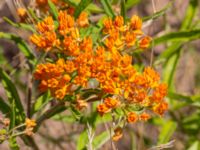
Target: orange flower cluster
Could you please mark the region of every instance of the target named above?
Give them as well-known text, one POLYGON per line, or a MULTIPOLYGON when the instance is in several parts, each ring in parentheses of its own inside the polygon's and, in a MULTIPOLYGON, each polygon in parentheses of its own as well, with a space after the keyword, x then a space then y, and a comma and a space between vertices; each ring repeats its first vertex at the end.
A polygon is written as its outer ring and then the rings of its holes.
POLYGON ((106 46, 110 51, 114 51, 118 50, 123 51, 127 49, 135 46, 135 48, 139 48, 138 47, 142 49, 148 48, 150 43, 151 39, 149 36, 145 36, 142 31, 141 29, 142 27, 142 21, 138 16, 134 15, 131 19, 129 23, 125 24, 124 25, 124 20, 122 16, 117 16, 113 21, 111 18, 105 19, 103 23, 104 25, 103 33, 106 35, 105 42, 104 42, 106 46))
POLYGON ((25 130, 25 134, 30 136, 33 135, 33 130, 36 125, 36 124, 35 120, 33 120, 26 118, 25 122, 26 128, 25 130))
POLYGON ((70 74, 74 69, 62 59, 59 59, 56 63, 56 64, 49 63, 45 64, 39 64, 34 74, 35 79, 41 81, 39 87, 40 91, 43 92, 48 91, 46 90, 50 89, 52 96, 53 96, 58 99, 63 99, 69 90, 69 83, 71 79, 70 74), (69 70, 69 66, 70 68, 72 70, 69 70))
MULTIPOLYGON (((146 67, 142 73, 138 72, 132 65, 132 56, 120 52, 134 46, 142 48, 148 48, 150 41, 150 37, 144 35, 141 30, 142 22, 138 16, 133 16, 129 22, 125 24, 122 17, 118 16, 113 20, 109 18, 104 21, 103 33, 103 43, 100 42, 95 48, 91 37, 80 37, 80 28, 89 26, 87 14, 83 12, 76 20, 69 14, 65 11, 60 11, 58 17, 58 26, 55 25, 53 19, 49 16, 37 25, 38 34, 31 35, 31 41, 40 49, 47 51, 60 53, 62 58, 59 58, 56 63, 46 63, 38 65, 34 74, 35 79, 40 81, 39 90, 43 92, 50 90, 53 97, 62 100, 66 95, 70 94, 78 88, 86 89, 90 88, 87 83, 92 79, 98 81, 98 90, 100 88, 102 95, 107 98, 99 98, 99 102, 102 99, 102 103, 98 105, 97 110, 101 116, 116 109, 122 109, 128 122, 135 122, 139 120, 147 121, 150 117, 150 111, 155 113, 161 115, 165 112, 168 106, 164 99, 167 93, 167 86, 160 82, 160 78, 158 73, 150 67, 146 67), (143 111, 137 111, 136 107, 141 109, 143 111)), ((76 106, 80 110, 85 107, 87 107, 87 103, 79 99, 76 106)))
POLYGON ((69 54, 73 53, 76 55, 79 51, 79 47, 77 46, 81 43, 79 43, 79 32, 78 27, 85 27, 89 25, 89 23, 87 15, 85 12, 82 12, 76 21, 75 20, 71 15, 66 12, 68 11, 60 11, 58 17, 58 22, 59 24, 58 29, 58 33, 56 32, 57 28, 53 19, 51 16, 46 17, 43 21, 38 23, 36 26, 36 28, 38 32, 37 34, 33 34, 30 38, 31 41, 40 49, 47 51, 51 50, 52 48, 56 48, 59 50, 61 49, 60 46, 64 47, 64 53, 69 54), (60 37, 63 36, 63 40, 61 40, 57 37, 60 37))

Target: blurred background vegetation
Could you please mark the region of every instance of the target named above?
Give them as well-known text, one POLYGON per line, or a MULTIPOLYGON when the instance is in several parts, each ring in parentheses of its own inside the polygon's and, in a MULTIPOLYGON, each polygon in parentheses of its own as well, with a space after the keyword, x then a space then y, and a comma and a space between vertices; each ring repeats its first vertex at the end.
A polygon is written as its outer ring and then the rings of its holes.
MULTIPOLYGON (((200 55, 200 7, 199 0, 127 0, 126 3, 127 14, 129 17, 136 14, 142 17, 144 21, 144 32, 150 35, 154 39, 151 48, 143 53, 141 56, 136 53, 133 54, 138 68, 142 68, 146 65, 149 65, 153 55, 153 65, 160 73, 163 81, 169 85, 169 90, 167 100, 169 103, 169 110, 163 118, 158 117, 152 118, 148 123, 137 123, 133 125, 129 125, 125 130, 123 138, 116 143, 118 150, 144 150, 155 146, 154 149, 160 149, 165 148, 175 150, 200 150, 200 63, 199 59, 200 55), (167 147, 174 146, 171 148, 167 147)), ((69 112, 65 112, 44 122, 37 133, 34 137, 37 144, 40 149, 59 149, 76 149, 77 144, 80 150, 86 142, 87 134, 82 124, 75 122, 75 118, 68 116, 69 112)), ((0 33, 0 65, 9 75, 16 87, 25 108, 27 110, 27 95, 28 89, 27 85, 30 81, 31 75, 27 65, 27 60, 20 45, 9 41, 0 33)), ((3 17, 6 17, 15 22, 19 22, 19 18, 16 15, 16 8, 22 4, 21 1, 9 0, 0 0, 0 32, 12 33, 22 38, 27 42, 30 33, 16 25, 14 27, 8 24, 3 17)), ((109 9, 104 5, 105 1, 111 4, 114 12, 120 12, 121 4, 119 0, 94 0, 86 9, 91 15, 90 20, 95 23, 106 13, 109 14, 109 9)), ((109 136, 100 134, 104 127, 103 122, 95 122, 98 127, 96 133, 97 137, 96 142, 100 149, 111 149, 110 144, 108 140, 109 136)), ((0 96, 4 99, 6 98, 5 91, 0 83, 0 96)), ((30 149, 19 139, 17 139, 21 146, 21 149, 30 149)), ((4 150, 9 149, 6 142, 0 145, 0 149, 4 150)), ((29 6, 29 1, 25 0, 24 5, 29 6)), ((43 110, 47 110, 48 106, 45 106, 43 110)), ((71 2, 78 3, 77 1, 70 0, 71 2)))

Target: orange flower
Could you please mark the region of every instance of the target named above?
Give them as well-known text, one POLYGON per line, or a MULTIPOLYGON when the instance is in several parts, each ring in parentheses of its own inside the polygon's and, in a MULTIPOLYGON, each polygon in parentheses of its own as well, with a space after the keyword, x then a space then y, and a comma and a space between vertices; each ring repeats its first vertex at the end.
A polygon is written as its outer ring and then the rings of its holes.
POLYGON ((97 106, 97 112, 102 116, 106 113, 107 113, 111 110, 104 104, 101 104, 97 106))
POLYGON ((159 75, 154 69, 150 67, 146 67, 143 74, 146 80, 148 85, 151 87, 156 87, 158 84, 159 79, 160 81, 160 76, 159 75))
POLYGON ((88 14, 85 12, 81 12, 81 13, 78 18, 77 22, 80 27, 87 27, 89 24, 88 18, 88 14))
POLYGON ((60 33, 60 34, 65 35, 69 33, 72 28, 74 28, 74 23, 75 25, 74 20, 74 18, 72 16, 68 15, 66 11, 60 11, 58 15, 59 24, 59 28, 58 29, 60 33))
POLYGON ((58 86, 59 82, 57 79, 53 78, 47 80, 48 88, 56 88, 58 86))
POLYGON ((31 119, 33 120, 26 118, 25 123, 27 128, 31 127, 35 127, 36 125, 36 124, 35 120, 31 119))
POLYGON ((27 12, 25 8, 18 8, 17 10, 17 14, 19 17, 21 22, 22 21, 23 23, 23 20, 24 22, 27 17, 27 12))
POLYGON ((55 26, 54 27, 54 22, 52 17, 51 16, 47 16, 49 17, 46 17, 43 21, 38 23, 36 27, 37 27, 37 30, 42 33, 48 32, 52 32, 53 31, 55 26))
POLYGON ((125 36, 125 40, 127 47, 130 47, 135 45, 136 37, 137 36, 133 33, 129 32, 127 32, 125 36))
POLYGON ((46 51, 52 50, 50 49, 55 46, 59 46, 60 44, 60 42, 58 38, 57 40, 56 33, 54 32, 46 32, 42 35, 43 36, 34 34, 30 37, 30 41, 35 44, 38 48, 44 49, 46 51))
POLYGON ((122 27, 124 24, 124 20, 122 16, 117 16, 114 21, 114 26, 118 27, 122 27))
POLYGON ((145 121, 149 120, 151 116, 145 112, 144 112, 139 116, 140 120, 145 121))
MULTIPOLYGON (((43 7, 48 5, 48 0, 36 0, 36 4, 41 7, 43 7)), ((56 4, 58 1, 59 0, 51 0, 52 2, 56 4)))
POLYGON ((168 104, 166 102, 162 102, 158 104, 157 104, 153 107, 153 111, 158 114, 162 116, 164 113, 168 108, 168 104))
POLYGON ((65 86, 61 88, 57 90, 56 90, 54 94, 55 94, 55 98, 59 99, 57 100, 62 100, 65 96, 67 93, 67 86, 65 86))
POLYGON ((112 18, 111 20, 111 18, 108 18, 104 19, 103 23, 104 27, 103 31, 104 33, 108 33, 109 30, 113 28, 112 18))
POLYGON ((157 88, 156 86, 156 88, 153 92, 153 94, 151 98, 151 100, 155 102, 159 102, 163 100, 163 99, 167 94, 167 85, 165 84, 159 84, 157 88))
POLYGON ((47 0, 36 0, 36 2, 38 6, 42 6, 47 5, 47 0))
POLYGON ((135 102, 140 103, 138 102, 143 102, 147 96, 146 92, 144 91, 139 91, 135 97, 135 102))
POLYGON ((148 36, 145 36, 145 37, 141 39, 139 43, 139 47, 142 49, 145 49, 149 47, 151 40, 152 39, 148 36))
POLYGON ((128 115, 127 120, 129 123, 135 123, 138 119, 138 115, 134 112, 130 112, 128 115))
POLYGON ((89 37, 86 38, 85 37, 80 45, 81 50, 83 50, 87 52, 91 52, 92 50, 93 42, 92 44, 92 39, 89 37))
POLYGON ((137 17, 139 16, 133 15, 135 16, 132 16, 130 23, 130 25, 131 29, 136 30, 141 30, 142 26, 142 22, 141 18, 137 17))
POLYGON ((43 80, 40 82, 39 89, 41 92, 46 92, 48 89, 48 85, 47 81, 43 80))
POLYGON ((123 134, 122 132, 122 128, 121 127, 117 127, 114 131, 114 135, 112 136, 112 140, 115 141, 117 141, 122 138, 123 134))
POLYGON ((120 103, 119 100, 118 100, 114 98, 108 97, 109 98, 105 98, 104 103, 108 108, 113 108, 117 107, 120 103))
POLYGON ((5 126, 9 126, 10 124, 10 119, 8 118, 4 118, 2 121, 5 126))
POLYGON ((79 110, 81 110, 87 107, 88 105, 87 101, 86 100, 82 100, 80 97, 80 95, 77 96, 76 104, 76 108, 79 110))

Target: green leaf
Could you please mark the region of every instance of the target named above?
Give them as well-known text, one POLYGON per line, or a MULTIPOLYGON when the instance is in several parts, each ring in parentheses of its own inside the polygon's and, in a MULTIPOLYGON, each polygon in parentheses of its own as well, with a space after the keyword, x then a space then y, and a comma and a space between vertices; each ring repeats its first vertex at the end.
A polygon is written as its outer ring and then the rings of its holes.
POLYGON ((16 23, 9 19, 10 18, 4 17, 3 18, 5 22, 6 20, 6 22, 14 27, 27 30, 29 31, 36 32, 34 28, 32 27, 34 26, 28 25, 30 24, 20 23, 16 23))
POLYGON ((15 113, 14 119, 16 119, 17 123, 15 124, 18 124, 24 122, 25 118, 25 115, 22 103, 21 102, 21 101, 16 88, 14 84, 11 80, 9 76, 8 76, 6 72, 4 72, 0 67, 0 76, 2 80, 2 83, 6 91, 6 92, 10 105, 12 105, 12 109, 14 107, 15 111, 13 109, 12 112, 13 113, 15 113))
POLYGON ((177 53, 173 55, 173 56, 169 58, 167 62, 166 62, 164 66, 164 70, 163 74, 164 80, 163 78, 164 82, 166 82, 167 83, 170 90, 172 91, 173 89, 174 81, 174 77, 176 69, 176 67, 178 63, 179 57, 180 59, 180 53, 181 49, 180 47, 177 51, 176 49, 177 53))
POLYGON ((4 55, 4 51, 2 47, 0 45, 0 65, 5 65, 6 64, 7 66, 8 63, 4 55))
POLYGON ((191 27, 189 26, 191 26, 193 21, 192 21, 194 17, 198 10, 198 0, 190 0, 190 2, 187 8, 185 16, 183 22, 182 20, 181 30, 187 29, 191 27))
POLYGON ((172 7, 172 2, 169 2, 164 8, 158 11, 152 15, 145 17, 142 18, 142 19, 144 22, 149 20, 159 18, 159 17, 165 15, 163 14, 167 14, 166 13, 169 9, 170 8, 172 7))
POLYGON ((195 142, 191 145, 192 146, 187 149, 188 150, 199 150, 200 148, 200 141, 193 141, 195 142))
POLYGON ((115 14, 112 8, 110 0, 100 0, 101 3, 105 12, 109 17, 114 18, 115 16, 115 14))
POLYGON ((189 103, 193 103, 195 101, 191 98, 193 97, 183 95, 181 94, 176 93, 172 92, 169 92, 167 96, 172 99, 175 99, 180 101, 189 103))
POLYGON ((104 12, 104 10, 98 6, 92 3, 91 4, 90 3, 86 9, 86 11, 88 11, 92 13, 100 13, 104 12))
POLYGON ((11 108, 10 122, 10 124, 9 129, 13 129, 15 127, 16 123, 16 109, 15 108, 16 106, 14 101, 12 101, 11 108))
POLYGON ((163 126, 159 135, 158 142, 157 144, 164 144, 168 142, 175 131, 177 127, 177 126, 176 122, 170 121, 170 120, 166 122, 163 126))
POLYGON ((28 60, 29 61, 32 63, 35 63, 35 57, 31 51, 29 47, 25 41, 16 35, 13 34, 0 32, 0 39, 6 39, 14 41, 15 43, 18 47, 28 60))
POLYGON ((178 42, 174 43, 163 52, 157 59, 158 60, 166 59, 167 60, 172 57, 172 55, 176 54, 180 49, 182 47, 183 43, 184 42, 178 42))
POLYGON ((86 7, 93 1, 91 0, 81 0, 77 7, 76 7, 74 15, 76 19, 77 17, 78 19, 78 17, 83 10, 87 8, 86 7))
POLYGON ((61 102, 59 103, 48 110, 39 117, 36 121, 37 123, 37 127, 36 125, 35 131, 37 131, 43 121, 45 121, 45 120, 50 118, 57 114, 58 114, 64 111, 69 107, 65 106, 65 103, 63 102, 61 102))
POLYGON ((87 132, 85 129, 80 135, 78 140, 77 143, 77 148, 75 149, 80 150, 86 150, 86 143, 88 143, 88 137, 87 132))
POLYGON ((185 42, 199 39, 200 37, 200 29, 196 29, 198 30, 189 30, 185 31, 173 32, 166 34, 160 37, 154 39, 154 44, 157 45, 163 43, 170 42, 174 42, 172 41, 178 42, 182 41, 185 42))
POLYGON ((121 0, 121 15, 124 19, 125 23, 126 21, 126 13, 125 0, 121 0))
POLYGON ((130 9, 131 8, 137 4, 141 2, 141 0, 127 0, 126 3, 125 7, 126 5, 126 9, 130 9))
POLYGON ((181 121, 182 128, 184 129, 184 132, 188 134, 193 136, 197 136, 199 134, 200 128, 200 122, 199 124, 200 116, 200 111, 198 110, 195 111, 191 114, 188 116, 189 115, 185 115, 181 121))
POLYGON ((55 20, 57 20, 58 16, 58 11, 56 7, 52 1, 50 0, 48 0, 48 4, 50 8, 50 12, 51 12, 55 20))
POLYGON ((19 150, 19 147, 16 141, 16 139, 17 138, 13 137, 9 139, 9 146, 11 150, 19 150))
POLYGON ((76 118, 71 115, 63 115, 57 114, 59 115, 55 115, 55 116, 51 118, 57 121, 60 121, 68 123, 73 123, 77 121, 76 118))
POLYGON ((10 113, 10 109, 11 110, 9 105, 0 97, 0 111, 5 114, 6 114, 10 113))
POLYGON ((32 109, 31 110, 31 116, 35 113, 42 109, 42 107, 43 109, 45 105, 51 100, 50 96, 50 92, 46 92, 46 93, 41 95, 35 102, 33 105, 32 109))
POLYGON ((102 145, 106 143, 110 138, 111 136, 109 132, 107 131, 102 132, 100 135, 99 135, 94 138, 93 143, 93 147, 94 149, 98 149, 102 147, 102 145))

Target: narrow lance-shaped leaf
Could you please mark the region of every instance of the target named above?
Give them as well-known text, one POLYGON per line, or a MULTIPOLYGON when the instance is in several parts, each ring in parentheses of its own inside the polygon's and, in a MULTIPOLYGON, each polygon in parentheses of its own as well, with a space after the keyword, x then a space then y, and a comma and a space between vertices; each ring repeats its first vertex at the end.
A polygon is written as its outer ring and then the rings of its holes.
POLYGON ((93 1, 91 0, 81 0, 77 7, 76 7, 74 15, 76 19, 77 17, 78 19, 78 17, 83 10, 87 8, 86 7, 93 1))
POLYGON ((194 30, 182 31, 169 33, 162 36, 154 39, 154 44, 156 45, 167 42, 176 41, 183 41, 185 42, 195 40, 200 38, 200 30, 198 29, 196 30, 194 30))
POLYGON ((160 133, 158 140, 158 143, 156 144, 164 144, 168 142, 176 129, 177 125, 175 122, 171 121, 167 121, 163 126, 160 133))
POLYGON ((110 138, 111 136, 109 132, 107 131, 102 132, 100 135, 99 135, 95 137, 93 141, 93 145, 94 149, 98 149, 102 147, 102 145, 106 143, 110 138))
MULTIPOLYGON (((12 101, 11 108, 10 123, 10 127, 8 128, 13 129, 15 127, 16 123, 16 108, 15 101, 12 101)), ((12 137, 9 139, 9 146, 11 150, 19 150, 19 147, 16 140, 16 137, 14 137, 10 136, 12 137)), ((14 134, 13 132, 12 135, 14 134)))
POLYGON ((19 96, 17 90, 15 86, 12 82, 10 78, 7 73, 2 70, 2 68, 0 68, 0 76, 2 80, 3 85, 7 93, 8 98, 11 105, 12 104, 14 99, 15 104, 17 109, 19 109, 19 114, 22 116, 24 116, 24 110, 19 96))
POLYGON ((4 21, 5 21, 14 27, 27 30, 30 31, 35 32, 35 30, 31 25, 23 23, 16 23, 9 19, 10 18, 4 17, 3 16, 4 21))
POLYGON ((165 69, 163 74, 164 78, 164 82, 166 82, 168 84, 169 90, 173 91, 174 89, 173 83, 174 79, 174 76, 176 69, 177 64, 180 57, 181 48, 179 48, 179 53, 174 54, 172 57, 170 57, 164 67, 165 69))
POLYGON ((51 12, 55 20, 56 19, 57 21, 58 15, 58 11, 56 7, 52 1, 50 0, 48 0, 48 4, 50 8, 50 12, 51 12))
POLYGON ((190 28, 190 27, 192 23, 192 21, 194 17, 197 12, 198 8, 198 2, 199 4, 198 0, 190 0, 190 2, 186 11, 185 17, 183 21, 180 29, 183 30, 189 28, 190 28))
POLYGON ((137 4, 141 2, 141 0, 126 0, 126 5, 125 3, 126 9, 130 9, 131 8, 137 4))
POLYGON ((19 145, 17 144, 16 137, 13 137, 9 139, 9 146, 11 150, 19 150, 19 145))
POLYGON ((25 41, 16 35, 10 33, 6 33, 0 32, 0 39, 5 39, 12 40, 17 45, 20 50, 31 63, 35 63, 35 57, 31 51, 29 47, 25 41))
POLYGON ((53 107, 48 110, 44 113, 36 120, 37 124, 36 129, 35 127, 35 131, 37 131, 43 121, 45 121, 45 120, 50 118, 57 114, 61 113, 62 112, 67 109, 67 105, 66 107, 64 102, 61 102, 59 103, 53 107))
POLYGON ((86 130, 82 132, 79 137, 77 143, 77 148, 75 149, 80 150, 86 150, 86 143, 88 143, 88 138, 87 131, 86 130))
POLYGON ((155 19, 159 17, 165 15, 163 14, 167 14, 166 13, 169 9, 170 8, 172 7, 172 2, 169 2, 164 8, 158 11, 152 15, 142 18, 143 21, 147 21, 153 19, 155 19))
POLYGON ((121 15, 124 19, 125 23, 126 21, 126 13, 125 0, 121 0, 121 15))
POLYGON ((101 3, 105 11, 105 12, 109 17, 114 18, 115 16, 115 14, 112 8, 111 4, 109 0, 100 0, 101 3))
POLYGON ((10 113, 10 109, 11 110, 9 105, 0 97, 0 111, 5 114, 6 114, 6 115, 10 113))
POLYGON ((186 150, 199 150, 200 148, 200 141, 197 140, 192 143, 192 145, 186 150))
POLYGON ((46 93, 42 95, 37 99, 33 105, 32 109, 31 110, 31 116, 35 113, 42 109, 46 104, 49 104, 47 103, 51 100, 50 95, 50 94, 51 93, 47 92, 46 93))

